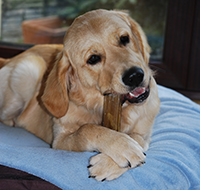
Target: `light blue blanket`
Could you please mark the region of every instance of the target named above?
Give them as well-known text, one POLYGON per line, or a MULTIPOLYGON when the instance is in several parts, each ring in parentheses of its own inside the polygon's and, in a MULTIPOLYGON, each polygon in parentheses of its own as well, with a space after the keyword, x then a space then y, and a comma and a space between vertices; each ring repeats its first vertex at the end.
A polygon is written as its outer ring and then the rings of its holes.
POLYGON ((167 189, 174 190, 200 190, 200 106, 194 103, 188 99, 172 90, 159 86, 159 96, 161 100, 161 110, 155 121, 150 149, 146 152, 147 156, 144 166, 130 170, 117 179, 109 182, 98 182, 94 179, 88 178, 88 172, 87 168, 89 158, 95 154, 87 152, 79 153, 51 149, 48 144, 22 129, 8 127, 2 124, 0 126, 0 164, 22 170, 40 177, 54 184, 63 189, 86 189, 103 190, 107 189, 124 190, 128 189, 141 190, 163 190, 167 189))

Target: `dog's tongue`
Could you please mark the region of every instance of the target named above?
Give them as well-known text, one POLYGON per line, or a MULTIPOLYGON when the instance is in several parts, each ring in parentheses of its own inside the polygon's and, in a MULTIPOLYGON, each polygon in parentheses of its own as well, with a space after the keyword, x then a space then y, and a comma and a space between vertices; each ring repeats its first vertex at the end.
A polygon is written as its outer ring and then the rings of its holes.
POLYGON ((147 87, 139 87, 137 88, 136 88, 132 91, 126 94, 122 95, 122 97, 121 102, 123 106, 123 104, 126 100, 130 103, 140 103, 144 101, 149 95, 149 88, 147 87))
POLYGON ((133 91, 128 94, 133 97, 137 97, 144 93, 146 89, 144 88, 146 87, 139 87, 133 90, 133 91))

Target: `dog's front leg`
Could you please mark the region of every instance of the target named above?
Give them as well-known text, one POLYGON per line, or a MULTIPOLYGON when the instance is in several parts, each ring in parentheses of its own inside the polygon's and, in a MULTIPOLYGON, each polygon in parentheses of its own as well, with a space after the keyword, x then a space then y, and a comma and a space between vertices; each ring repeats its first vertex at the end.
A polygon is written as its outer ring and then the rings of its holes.
MULTIPOLYGON (((115 168, 113 170, 114 174, 116 170, 118 170, 117 175, 118 176, 125 172, 129 168, 133 168, 144 163, 145 157, 144 152, 143 154, 143 149, 136 141, 126 134, 119 132, 97 125, 87 124, 82 126, 74 132, 70 134, 65 131, 60 130, 60 133, 56 135, 53 145, 53 148, 61 149, 71 151, 94 151, 101 152, 103 156, 98 156, 98 159, 101 159, 104 165, 112 165, 111 168, 115 168), (120 172, 119 170, 120 167, 120 172)), ((103 170, 99 166, 97 170, 103 170)))
POLYGON ((150 142, 151 138, 150 137, 151 133, 149 131, 148 135, 142 135, 135 133, 133 133, 129 134, 129 136, 139 143, 141 147, 142 147, 144 151, 148 151, 147 150, 149 147, 150 142))

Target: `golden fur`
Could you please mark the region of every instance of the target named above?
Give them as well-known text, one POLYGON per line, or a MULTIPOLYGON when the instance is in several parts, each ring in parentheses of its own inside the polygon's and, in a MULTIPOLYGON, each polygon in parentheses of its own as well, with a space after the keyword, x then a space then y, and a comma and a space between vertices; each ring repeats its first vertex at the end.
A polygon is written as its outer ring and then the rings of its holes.
POLYGON ((53 148, 74 151, 98 151, 100 153, 90 159, 90 163, 89 167, 90 176, 98 180, 111 180, 117 178, 127 170, 144 164, 145 156, 143 152, 147 150, 150 142, 151 131, 154 120, 159 110, 159 101, 156 84, 151 71, 148 66, 150 49, 145 36, 140 26, 124 12, 117 11, 96 10, 87 13, 77 18, 68 30, 64 39, 64 45, 37 45, 21 54, 7 61, 2 59, 0 63, 2 67, 0 71, 0 120, 4 123, 10 126, 22 127, 52 145, 53 148), (124 71, 134 66, 141 68, 144 72, 144 78, 142 83, 145 87, 149 85, 150 91, 149 97, 141 103, 134 103, 132 104, 127 101, 123 104, 122 113, 121 131, 117 132, 101 126, 103 106, 103 98, 105 93, 114 93, 125 94, 130 92, 127 87, 121 80, 124 71), (86 63, 93 54, 101 56, 100 62, 93 65, 86 63), (119 43, 119 38, 123 35, 129 35, 131 41, 124 46, 119 43))

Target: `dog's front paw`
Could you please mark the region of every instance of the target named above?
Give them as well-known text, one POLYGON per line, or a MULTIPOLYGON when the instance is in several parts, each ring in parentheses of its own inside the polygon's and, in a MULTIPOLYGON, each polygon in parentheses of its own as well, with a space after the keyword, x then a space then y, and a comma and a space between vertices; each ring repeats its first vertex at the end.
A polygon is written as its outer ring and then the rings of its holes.
POLYGON ((90 161, 90 165, 88 167, 90 174, 89 173, 89 178, 95 178, 97 181, 112 180, 117 178, 127 171, 129 168, 130 167, 122 168, 118 166, 120 165, 117 164, 108 156, 105 154, 101 153, 92 157, 91 157, 90 161))
POLYGON ((127 168, 127 167, 131 168, 135 168, 135 167, 144 163, 145 163, 145 153, 143 153, 143 148, 133 139, 129 136, 125 134, 121 133, 117 133, 115 136, 115 139, 112 139, 112 142, 109 142, 109 145, 103 147, 105 148, 99 151, 107 155, 111 158, 112 158, 114 162, 118 164, 119 167, 123 168, 127 168))

